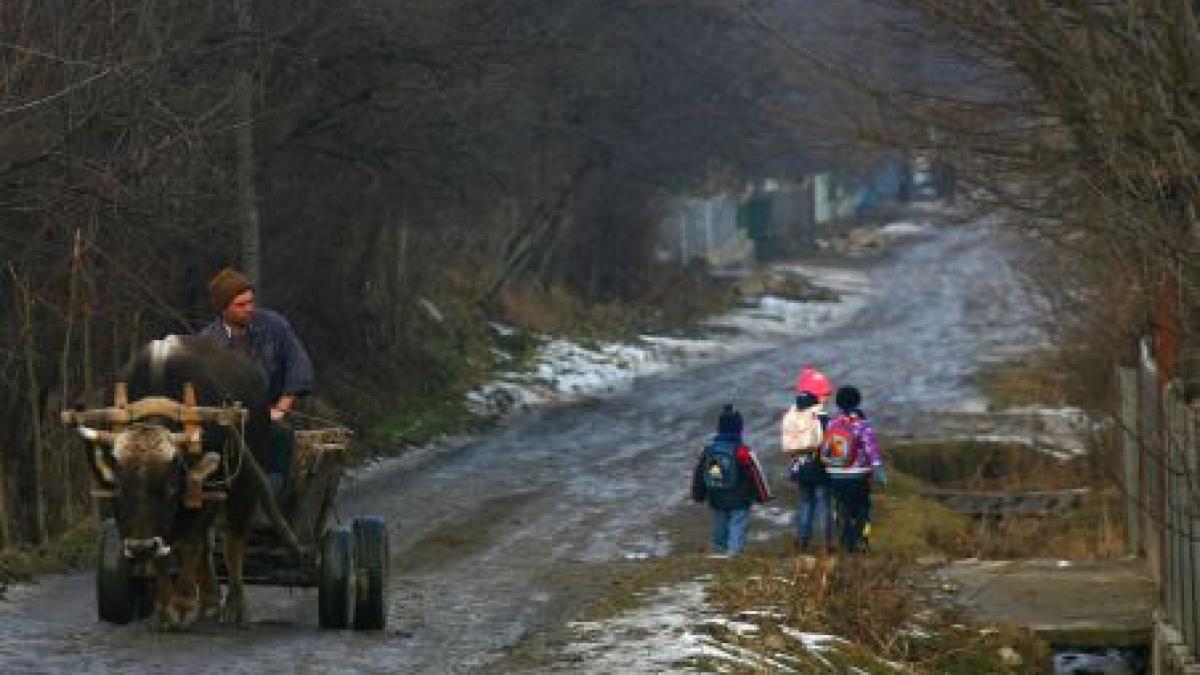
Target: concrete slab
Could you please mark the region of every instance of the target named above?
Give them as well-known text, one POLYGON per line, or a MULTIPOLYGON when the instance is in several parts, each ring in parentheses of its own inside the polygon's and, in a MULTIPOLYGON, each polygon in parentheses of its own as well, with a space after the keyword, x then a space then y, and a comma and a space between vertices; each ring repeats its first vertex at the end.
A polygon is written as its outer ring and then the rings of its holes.
POLYGON ((987 561, 975 560, 956 561, 937 570, 944 589, 969 616, 982 620, 1013 622, 1031 628, 1052 643, 1121 646, 1145 646, 1150 644, 1157 587, 1144 568, 1144 561, 1128 559, 1088 561, 1042 560, 987 561))

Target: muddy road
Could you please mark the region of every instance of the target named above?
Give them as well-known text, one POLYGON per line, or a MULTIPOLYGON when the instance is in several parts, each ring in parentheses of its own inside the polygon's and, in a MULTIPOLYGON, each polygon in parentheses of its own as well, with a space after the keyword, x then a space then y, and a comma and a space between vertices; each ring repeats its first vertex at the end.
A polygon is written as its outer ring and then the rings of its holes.
MULTIPOLYGON (((943 230, 906 243, 859 269, 869 288, 865 309, 844 326, 721 363, 639 381, 628 394, 579 407, 547 411, 415 467, 376 471, 352 485, 340 501, 339 517, 376 513, 389 518, 393 551, 388 630, 378 634, 318 630, 315 591, 252 588, 248 630, 205 625, 188 634, 154 634, 142 625, 115 628, 96 621, 90 574, 49 577, 37 585, 14 587, 0 607, 0 672, 130 672, 176 670, 196 672, 482 672, 529 631, 571 619, 582 605, 604 594, 605 570, 622 562, 702 547, 703 543, 671 529, 668 519, 685 507, 691 463, 722 402, 735 400, 747 420, 749 438, 777 474, 775 425, 798 366, 807 360, 826 367, 836 381, 858 384, 884 433, 922 433, 923 410, 957 409, 979 404, 967 381, 981 363, 1015 349, 1027 349, 1037 336, 1023 317, 1029 308, 1006 265, 1011 251, 986 226, 943 230)), ((777 493, 790 494, 776 477, 777 493)))

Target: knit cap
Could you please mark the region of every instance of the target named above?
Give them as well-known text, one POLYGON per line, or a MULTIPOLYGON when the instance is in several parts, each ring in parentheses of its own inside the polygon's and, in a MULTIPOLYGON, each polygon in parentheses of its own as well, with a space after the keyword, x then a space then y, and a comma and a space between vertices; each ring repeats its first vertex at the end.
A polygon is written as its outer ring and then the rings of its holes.
POLYGON ((732 404, 725 404, 718 422, 718 433, 723 435, 736 436, 741 436, 744 425, 742 416, 739 412, 735 410, 732 404))
POLYGON ((219 311, 223 311, 237 295, 247 290, 253 289, 253 284, 247 275, 237 270, 227 267, 219 271, 209 283, 210 294, 214 307, 219 311))

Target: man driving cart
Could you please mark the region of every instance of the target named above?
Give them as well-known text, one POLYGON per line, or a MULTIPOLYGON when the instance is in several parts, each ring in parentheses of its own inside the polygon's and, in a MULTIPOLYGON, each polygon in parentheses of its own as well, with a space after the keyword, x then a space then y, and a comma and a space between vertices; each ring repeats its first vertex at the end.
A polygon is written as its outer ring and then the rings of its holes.
POLYGON ((210 296, 218 315, 214 321, 200 330, 198 335, 216 340, 226 347, 241 352, 259 366, 267 380, 272 424, 272 456, 270 464, 264 468, 273 491, 277 494, 283 487, 294 448, 294 432, 284 419, 293 409, 298 398, 310 392, 313 384, 313 368, 310 358, 287 319, 278 312, 257 306, 253 282, 243 272, 225 267, 217 273, 209 283, 210 296))

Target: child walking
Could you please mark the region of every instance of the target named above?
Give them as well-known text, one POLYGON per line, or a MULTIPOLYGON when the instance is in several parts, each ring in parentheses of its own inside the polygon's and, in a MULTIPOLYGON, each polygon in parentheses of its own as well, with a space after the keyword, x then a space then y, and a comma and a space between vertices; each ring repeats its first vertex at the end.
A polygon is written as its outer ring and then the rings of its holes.
POLYGON ((742 440, 743 420, 732 404, 726 404, 718 422, 718 432, 702 450, 693 472, 692 485, 692 499, 697 502, 707 502, 712 512, 711 529, 711 540, 713 555, 723 557, 735 557, 743 552, 746 540, 751 504, 767 502, 772 495, 756 455, 742 440))
POLYGON ((825 376, 808 365, 797 379, 798 394, 793 405, 786 412, 780 424, 781 450, 789 460, 789 477, 797 484, 798 494, 797 507, 794 520, 798 545, 802 552, 807 552, 813 533, 814 523, 818 524, 824 539, 826 552, 833 549, 833 530, 828 475, 820 459, 819 452, 825 429, 830 419, 823 407, 832 392, 832 385, 825 376))
POLYGON ((839 410, 826 428, 820 454, 829 476, 832 495, 839 525, 842 550, 846 553, 858 552, 868 516, 869 492, 872 482, 883 486, 887 480, 874 431, 861 408, 862 395, 856 387, 846 386, 838 389, 834 399, 839 410))

